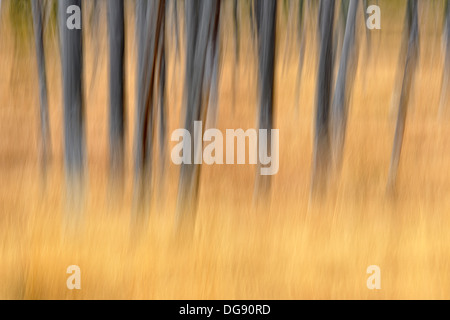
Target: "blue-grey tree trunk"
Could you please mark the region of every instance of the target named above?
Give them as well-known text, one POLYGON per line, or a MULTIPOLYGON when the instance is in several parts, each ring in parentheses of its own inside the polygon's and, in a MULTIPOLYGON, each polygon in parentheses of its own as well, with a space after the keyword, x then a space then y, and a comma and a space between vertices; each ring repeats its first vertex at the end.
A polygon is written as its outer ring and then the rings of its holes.
POLYGON ((395 134, 388 179, 388 192, 394 191, 397 180, 397 175, 402 147, 404 133, 405 129, 408 106, 410 95, 410 91, 414 77, 414 73, 418 59, 419 51, 419 38, 418 15, 418 0, 408 0, 408 10, 411 10, 411 24, 409 24, 409 36, 407 53, 400 100, 395 134))
POLYGON ((297 42, 299 49, 298 58, 299 56, 298 63, 297 75, 296 84, 296 91, 295 106, 296 114, 298 115, 300 107, 301 80, 303 70, 305 53, 306 37, 304 11, 304 4, 305 0, 299 0, 298 7, 298 11, 297 34, 297 42))
POLYGON ((445 8, 446 12, 444 33, 445 37, 445 42, 444 40, 445 48, 445 58, 443 74, 442 81, 441 93, 439 110, 439 114, 441 117, 448 112, 448 105, 450 90, 450 7, 447 0, 445 8))
POLYGON ((316 105, 314 142, 312 184, 312 196, 315 197, 324 193, 328 176, 328 172, 331 158, 329 125, 331 97, 331 91, 333 72, 333 25, 335 2, 334 0, 329 1, 321 0, 319 12, 320 14, 320 51, 318 75, 317 80, 316 105))
POLYGON ((50 129, 49 124, 48 103, 47 92, 47 85, 45 55, 43 36, 42 11, 42 0, 31 0, 34 26, 34 31, 38 74, 40 105, 40 120, 41 140, 40 155, 42 168, 44 173, 46 172, 48 160, 50 156, 51 150, 50 129))
MULTIPOLYGON (((207 108, 202 102, 205 94, 204 89, 204 81, 210 84, 210 79, 204 79, 205 75, 206 60, 208 44, 213 27, 220 11, 220 1, 205 1, 193 0, 185 3, 186 40, 186 59, 185 90, 185 123, 184 127, 190 132, 192 139, 196 139, 197 135, 203 132, 194 133, 194 121, 201 121, 205 123, 207 108)), ((191 164, 182 164, 180 172, 177 206, 177 225, 191 231, 194 225, 197 207, 200 172, 201 165, 194 163, 195 156, 193 148, 193 144, 191 144, 191 164)))
POLYGON ((124 167, 124 135, 125 131, 124 124, 124 47, 125 43, 124 22, 124 0, 108 0, 108 7, 109 46, 109 138, 110 176, 120 184, 123 182, 124 167))
POLYGON ((351 0, 349 4, 346 20, 345 34, 342 48, 342 52, 340 56, 340 62, 333 99, 332 110, 332 131, 333 137, 332 141, 333 155, 333 159, 337 170, 341 168, 347 121, 348 107, 350 96, 350 92, 353 85, 353 80, 357 65, 357 49, 355 46, 355 33, 356 17, 358 6, 360 0, 351 0))
MULTIPOLYGON (((267 148, 268 154, 271 154, 271 129, 273 128, 274 116, 274 95, 275 73, 276 22, 277 10, 277 5, 276 1, 266 0, 257 0, 256 7, 256 12, 258 36, 258 96, 259 110, 258 123, 259 129, 267 130, 267 148)), ((260 168, 261 164, 258 164, 257 173, 257 181, 255 187, 256 198, 265 197, 270 189, 270 176, 260 176, 260 168)))
POLYGON ((157 78, 157 59, 159 39, 165 15, 165 0, 152 0, 148 1, 142 0, 137 0, 136 5, 136 27, 138 47, 137 76, 137 96, 136 119, 134 143, 135 159, 135 178, 134 189, 135 204, 139 210, 149 211, 143 205, 149 202, 152 191, 152 166, 154 131, 154 110, 155 96, 154 89, 157 78))
POLYGON ((59 17, 62 67, 63 89, 64 121, 64 148, 66 175, 69 186, 69 188, 74 190, 74 200, 77 201, 79 191, 83 182, 85 155, 84 113, 83 92, 83 72, 82 29, 77 29, 69 30, 66 24, 68 16, 66 12, 67 8, 72 5, 76 5, 82 10, 82 0, 61 0, 59 3, 59 17))

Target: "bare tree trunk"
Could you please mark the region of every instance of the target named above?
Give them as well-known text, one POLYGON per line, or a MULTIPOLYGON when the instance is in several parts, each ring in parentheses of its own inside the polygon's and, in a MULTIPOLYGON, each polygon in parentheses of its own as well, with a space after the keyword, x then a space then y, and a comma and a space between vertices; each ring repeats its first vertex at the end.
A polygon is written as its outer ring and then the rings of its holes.
POLYGON ((239 13, 238 9, 239 3, 238 5, 238 0, 233 0, 233 14, 234 34, 235 54, 235 60, 237 65, 239 64, 240 56, 240 32, 239 13))
POLYGON ((409 0, 408 0, 406 10, 403 29, 402 35, 402 39, 398 61, 398 64, 396 73, 393 93, 391 103, 391 112, 399 111, 397 109, 400 102, 401 90, 402 90, 404 73, 404 68, 406 61, 407 57, 408 45, 412 26, 413 20, 413 3, 409 0))
POLYGON ((63 88, 64 112, 64 135, 66 178, 68 185, 68 191, 69 199, 73 199, 74 203, 69 205, 70 208, 79 207, 81 203, 84 176, 85 158, 84 110, 83 91, 83 65, 82 42, 82 29, 76 29, 71 30, 67 28, 66 23, 67 16, 66 11, 69 6, 76 4, 82 11, 81 0, 61 0, 59 3, 59 14, 60 32, 63 88))
POLYGON ((236 97, 239 86, 237 86, 238 78, 238 74, 240 59, 240 29, 238 13, 238 0, 233 0, 233 15, 234 33, 235 65, 233 66, 232 85, 232 108, 233 114, 235 113, 236 103, 236 97))
POLYGON ((448 105, 450 90, 450 7, 447 1, 445 9, 446 11, 445 28, 444 32, 445 40, 445 58, 443 75, 442 80, 441 94, 440 101, 439 112, 439 116, 444 116, 444 114, 448 112, 448 105))
POLYGON ((298 32, 297 40, 299 48, 300 48, 299 53, 298 68, 297 72, 296 87, 295 110, 297 115, 298 115, 300 107, 301 78, 303 70, 304 62, 305 51, 306 39, 306 33, 305 28, 306 28, 304 20, 304 4, 305 0, 299 0, 298 17, 297 34, 298 32))
POLYGON ((316 197, 324 192, 326 186, 328 171, 331 159, 329 125, 331 90, 333 70, 333 24, 335 1, 333 0, 329 1, 321 0, 320 5, 320 42, 321 42, 318 74, 316 100, 315 130, 313 163, 312 184, 312 197, 316 197))
POLYGON ((167 112, 166 79, 166 39, 165 32, 167 12, 167 6, 164 19, 163 17, 159 38, 159 67, 158 72, 159 76, 158 89, 158 96, 159 118, 159 146, 161 169, 161 176, 163 175, 165 167, 165 158, 167 139, 167 112))
POLYGON ((406 62, 403 80, 403 84, 401 94, 395 135, 388 180, 388 191, 393 191, 395 189, 402 145, 405 127, 408 105, 410 94, 410 90, 413 80, 419 53, 419 45, 418 14, 418 0, 408 0, 411 6, 412 14, 412 18, 410 28, 406 62))
MULTIPOLYGON (((259 129, 267 130, 267 150, 270 155, 272 149, 271 140, 271 129, 273 128, 274 116, 274 93, 275 71, 275 57, 276 35, 276 25, 277 5, 276 1, 266 0, 257 0, 257 5, 258 45, 258 86, 259 120, 259 129)), ((257 181, 255 187, 255 192, 257 197, 267 195, 270 189, 270 176, 263 176, 259 175, 261 164, 258 164, 257 181)))
POLYGON ((338 17, 336 25, 334 29, 333 36, 333 66, 337 66, 339 64, 335 63, 341 59, 340 55, 342 52, 343 44, 345 36, 345 32, 347 23, 347 17, 349 6, 349 0, 341 0, 338 11, 338 17))
POLYGON ((357 49, 355 46, 355 31, 356 17, 358 6, 360 0, 351 0, 348 9, 342 53, 340 59, 340 64, 337 78, 332 107, 333 151, 333 157, 336 168, 340 170, 342 163, 343 150, 345 139, 349 99, 351 89, 353 85, 353 80, 357 65, 357 49))
POLYGON ((51 146, 48 109, 47 87, 45 53, 43 39, 42 10, 42 4, 41 0, 31 0, 33 17, 36 52, 38 72, 39 82, 40 106, 40 117, 41 139, 40 155, 42 168, 45 175, 47 168, 47 163, 51 154, 51 146))
POLYGON ((173 14, 173 20, 175 32, 175 49, 176 57, 180 56, 179 55, 180 42, 180 38, 179 33, 180 33, 179 29, 178 12, 178 3, 177 5, 178 0, 173 0, 173 8, 172 6, 173 14))
POLYGON ((93 66, 89 85, 88 98, 93 91, 96 81, 97 73, 99 64, 101 64, 102 55, 100 53, 101 49, 103 48, 102 43, 102 38, 99 33, 100 31, 100 21, 101 7, 103 3, 101 0, 90 0, 91 5, 90 10, 90 18, 89 16, 91 30, 90 35, 93 46, 96 53, 93 57, 93 66))
MULTIPOLYGON (((285 7, 288 12, 287 14, 286 33, 286 37, 284 49, 284 52, 282 68, 282 75, 284 75, 289 61, 291 51, 292 39, 292 32, 295 14, 295 5, 293 0, 285 0, 285 7)), ((299 1, 294 1, 297 2, 301 2, 299 1)))
POLYGON ((215 17, 213 21, 212 31, 209 36, 206 62, 207 62, 205 78, 204 84, 207 91, 208 106, 207 107, 207 128, 214 128, 216 124, 218 115, 218 105, 220 66, 220 11, 221 7, 218 7, 215 13, 215 17))
POLYGON ((136 27, 138 42, 137 84, 138 88, 137 97, 135 134, 135 182, 134 189, 135 204, 140 212, 140 209, 147 210, 141 205, 148 204, 152 192, 151 188, 152 174, 153 141, 154 137, 154 89, 157 77, 157 71, 156 67, 158 50, 159 38, 165 14, 165 0, 153 0, 149 1, 139 0, 136 3, 137 26, 136 27))
POLYGON ((110 174, 112 178, 118 182, 118 186, 122 185, 124 170, 124 77, 124 46, 125 42, 124 23, 124 0, 108 0, 108 7, 109 44, 110 56, 109 63, 109 84, 110 88, 109 97, 109 103, 110 107, 109 114, 109 134, 110 156, 110 174))
MULTIPOLYGON (((198 139, 204 132, 194 132, 194 121, 200 121, 204 122, 206 115, 206 108, 202 101, 205 95, 203 91, 207 50, 209 37, 219 13, 220 7, 220 1, 198 1, 193 0, 185 3, 186 31, 186 67, 185 92, 186 96, 185 105, 185 127, 190 133, 193 139, 198 139)), ((196 164, 197 160, 201 155, 194 153, 193 144, 191 144, 191 164, 182 164, 180 172, 179 185, 177 204, 177 222, 179 227, 183 226, 192 231, 194 226, 197 207, 200 172, 201 164, 196 164)), ((210 78, 206 81, 210 84, 210 78)))

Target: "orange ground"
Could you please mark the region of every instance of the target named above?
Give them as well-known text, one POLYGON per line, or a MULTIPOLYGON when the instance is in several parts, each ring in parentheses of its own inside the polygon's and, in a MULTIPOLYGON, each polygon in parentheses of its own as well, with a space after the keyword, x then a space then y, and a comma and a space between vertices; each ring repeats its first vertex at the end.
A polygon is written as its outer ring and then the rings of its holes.
MULTIPOLYGON (((127 175, 122 201, 112 201, 107 192, 107 63, 105 30, 101 30, 102 50, 94 53, 91 42, 86 39, 86 109, 89 182, 84 217, 84 226, 73 236, 64 231, 64 176, 62 156, 62 117, 59 57, 51 40, 46 42, 53 159, 46 186, 42 183, 38 160, 38 96, 34 44, 15 52, 6 9, 2 9, 0 63, 0 299, 100 299, 104 298, 197 299, 316 299, 358 298, 367 299, 450 298, 450 122, 437 116, 442 69, 439 24, 432 12, 421 11, 421 59, 408 117, 399 175, 398 192, 396 201, 386 197, 385 190, 395 124, 395 113, 389 110, 400 42, 403 14, 392 12, 388 1, 380 1, 383 14, 382 30, 373 32, 372 54, 369 61, 362 29, 360 61, 351 105, 343 170, 339 183, 335 183, 321 204, 310 205, 309 196, 312 150, 312 131, 316 70, 316 56, 313 42, 308 44, 302 83, 300 111, 295 114, 296 45, 290 46, 293 56, 283 68, 285 44, 285 21, 280 21, 276 97, 276 128, 280 129, 280 171, 273 179, 273 189, 269 205, 258 212, 251 208, 255 170, 253 166, 205 166, 202 172, 199 210, 194 239, 181 247, 173 228, 179 168, 170 163, 165 185, 158 185, 162 192, 156 193, 148 229, 137 242, 130 234, 132 177, 132 147, 135 92, 133 22, 128 20, 127 67, 127 175), (66 267, 73 264, 81 266, 82 290, 69 291, 66 287, 66 267), (374 264, 381 267, 381 290, 371 291, 366 288, 366 267, 374 264), (93 86, 91 80, 94 54, 99 54, 99 68, 93 86)), ((235 111, 232 113, 232 40, 227 33, 224 42, 225 56, 220 88, 220 119, 218 129, 256 127, 254 60, 244 36, 235 111)), ((179 127, 183 72, 179 61, 174 69, 173 55, 169 64, 169 102, 170 132, 179 127)))

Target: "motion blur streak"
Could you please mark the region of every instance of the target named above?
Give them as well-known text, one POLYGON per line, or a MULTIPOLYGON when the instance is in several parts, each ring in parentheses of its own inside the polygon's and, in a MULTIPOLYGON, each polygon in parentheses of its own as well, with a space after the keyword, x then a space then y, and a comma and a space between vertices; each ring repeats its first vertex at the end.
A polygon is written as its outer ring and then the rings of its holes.
POLYGON ((448 100, 449 41, 447 1, 361 1, 355 10, 354 0, 335 1, 334 9, 324 7, 332 1, 296 0, 277 1, 276 7, 270 0, 215 1, 124 1, 123 27, 113 24, 124 36, 110 34, 107 26, 122 20, 117 0, 42 0, 34 7, 29 0, 2 0, 0 14, 0 298, 7 299, 303 299, 367 299, 450 298, 450 124, 448 100), (261 182, 257 165, 203 165, 184 169, 171 162, 168 154, 176 143, 167 140, 174 130, 192 125, 187 119, 201 120, 205 129, 279 129, 279 172, 261 182), (82 171, 84 178, 78 191, 67 177, 66 139, 72 132, 64 125, 65 94, 75 84, 63 76, 63 65, 74 66, 73 59, 60 53, 75 43, 59 40, 71 31, 58 29, 66 23, 57 21, 64 13, 56 4, 81 2, 82 30, 81 70, 66 75, 82 86, 81 118, 85 149, 74 170, 82 171), (365 10, 372 3, 381 8, 381 29, 367 30, 365 10), (366 269, 373 264, 381 268, 381 290, 368 290, 366 269), (68 290, 66 269, 73 264, 81 268, 81 289, 68 290), (333 107, 344 114, 344 127, 333 129, 333 107), (320 165, 320 181, 313 176, 315 165, 320 165), (334 16, 334 22, 322 20, 319 27, 319 17, 334 16), (111 68, 110 57, 123 67, 111 68), (110 127, 112 109, 117 128, 110 127), (140 11, 135 8, 145 2, 148 8, 140 11), (338 87, 340 91, 336 101, 331 101, 338 87), (391 162, 397 167, 389 178, 391 162), (395 139, 396 126, 403 134, 395 139), (33 28, 41 23, 42 33, 33 28))

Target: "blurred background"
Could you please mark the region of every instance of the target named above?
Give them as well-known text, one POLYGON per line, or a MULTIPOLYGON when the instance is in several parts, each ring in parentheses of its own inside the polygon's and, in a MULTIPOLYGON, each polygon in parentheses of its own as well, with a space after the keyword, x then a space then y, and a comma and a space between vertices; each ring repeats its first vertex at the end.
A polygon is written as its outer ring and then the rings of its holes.
POLYGON ((450 21, 447 1, 387 0, 372 1, 264 0, 181 1, 111 0, 1 0, 0 7, 0 299, 448 299, 450 295, 450 107, 448 103, 450 64, 450 21), (258 165, 174 165, 169 156, 174 145, 169 136, 177 128, 191 129, 194 120, 203 121, 204 128, 233 129, 279 128, 279 173, 269 177, 259 176, 258 165), (366 285, 368 265, 378 265, 381 270, 381 290, 369 290, 366 285), (66 288, 68 265, 78 265, 81 270, 81 291, 66 288), (381 29, 367 29, 368 6, 377 5, 381 11, 381 29), (67 13, 69 5, 80 6, 81 29, 68 29, 66 22, 77 10, 67 13))

